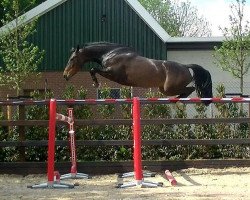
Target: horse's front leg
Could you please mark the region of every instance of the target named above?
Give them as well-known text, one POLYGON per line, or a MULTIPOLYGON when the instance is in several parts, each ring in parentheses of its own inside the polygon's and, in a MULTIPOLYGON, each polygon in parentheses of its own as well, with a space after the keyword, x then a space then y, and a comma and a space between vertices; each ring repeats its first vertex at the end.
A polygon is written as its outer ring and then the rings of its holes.
POLYGON ((90 70, 90 74, 93 81, 93 86, 97 88, 98 86, 99 88, 99 83, 97 79, 96 74, 98 70, 97 68, 93 68, 90 70))

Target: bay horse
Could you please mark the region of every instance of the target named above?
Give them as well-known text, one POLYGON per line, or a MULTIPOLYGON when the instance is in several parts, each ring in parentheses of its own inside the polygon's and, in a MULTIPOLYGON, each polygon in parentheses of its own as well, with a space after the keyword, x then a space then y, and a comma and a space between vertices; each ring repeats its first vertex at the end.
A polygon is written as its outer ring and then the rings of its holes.
MULTIPOLYGON (((195 89, 199 98, 212 98, 212 82, 210 72, 197 64, 188 64, 186 65, 171 61, 150 59, 139 55, 133 48, 119 44, 103 42, 86 43, 80 50, 79 46, 73 50, 63 73, 64 79, 69 80, 74 75, 88 62, 97 62, 101 67, 95 67, 90 70, 90 74, 94 83, 94 86, 98 87, 99 85, 98 81, 96 77, 96 73, 110 80, 118 83, 122 85, 146 88, 158 87, 160 92, 167 96, 176 96, 179 98, 183 98, 188 97, 195 89)), ((210 104, 206 100, 205 104, 210 104)))

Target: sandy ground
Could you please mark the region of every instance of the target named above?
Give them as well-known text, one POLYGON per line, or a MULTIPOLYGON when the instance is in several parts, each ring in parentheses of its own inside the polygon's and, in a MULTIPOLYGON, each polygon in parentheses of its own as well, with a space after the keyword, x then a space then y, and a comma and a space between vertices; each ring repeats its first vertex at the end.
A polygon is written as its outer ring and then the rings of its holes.
MULTIPOLYGON (((177 185, 173 186, 164 178, 163 174, 157 174, 156 177, 148 178, 144 179, 148 181, 163 182, 163 186, 155 188, 147 188, 138 186, 127 188, 116 188, 117 180, 117 175, 94 176, 92 179, 72 179, 60 181, 64 183, 79 183, 79 186, 76 186, 72 189, 32 189, 26 187, 29 185, 39 184, 48 182, 45 175, 30 175, 25 177, 16 175, 0 175, 0 199, 3 200, 25 199, 40 200, 44 199, 49 200, 104 199, 146 199, 155 200, 159 199, 182 200, 196 200, 214 199, 218 200, 222 199, 227 200, 231 199, 236 200, 250 200, 250 168, 237 168, 215 169, 197 169, 191 168, 189 169, 172 172, 173 175, 177 181, 177 185)), ((131 178, 124 178, 122 182, 127 182, 131 178)))

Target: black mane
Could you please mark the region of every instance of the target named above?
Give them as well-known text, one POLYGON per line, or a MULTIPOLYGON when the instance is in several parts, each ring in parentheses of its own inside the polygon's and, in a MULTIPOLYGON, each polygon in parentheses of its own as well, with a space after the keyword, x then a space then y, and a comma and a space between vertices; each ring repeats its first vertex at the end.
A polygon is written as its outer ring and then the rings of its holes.
POLYGON ((93 46, 109 46, 120 47, 124 47, 124 45, 116 43, 112 43, 104 41, 99 41, 101 42, 92 42, 86 43, 82 46, 84 47, 93 46))
POLYGON ((104 57, 102 56, 107 55, 112 52, 113 53, 117 54, 130 53, 134 55, 138 55, 134 48, 120 44, 115 43, 103 42, 92 42, 90 43, 86 43, 84 44, 82 49, 85 53, 86 56, 90 58, 90 61, 96 62, 101 65, 103 58, 104 57))
POLYGON ((117 43, 112 43, 104 41, 99 41, 101 42, 92 42, 86 43, 82 46, 94 46, 101 45, 101 46, 105 45, 106 47, 106 45, 117 46, 125 46, 117 43))
POLYGON ((83 46, 83 48, 88 47, 99 47, 101 48, 106 47, 112 49, 113 52, 120 53, 126 52, 131 53, 136 53, 135 49, 131 47, 121 44, 116 43, 112 43, 103 41, 99 42, 95 42, 85 43, 83 46))

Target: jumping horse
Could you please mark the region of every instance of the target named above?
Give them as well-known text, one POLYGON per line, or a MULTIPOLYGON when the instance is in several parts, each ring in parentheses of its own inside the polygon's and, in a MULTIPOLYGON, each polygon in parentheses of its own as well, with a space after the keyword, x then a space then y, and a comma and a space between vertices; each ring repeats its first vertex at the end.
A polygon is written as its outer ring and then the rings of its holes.
MULTIPOLYGON (((195 89, 199 98, 212 98, 212 82, 210 72, 197 64, 188 64, 186 65, 171 61, 150 59, 139 55, 133 48, 113 43, 101 42, 87 43, 80 50, 79 46, 73 50, 63 74, 64 78, 68 80, 74 75, 88 62, 96 62, 101 66, 90 69, 90 74, 94 83, 97 88, 99 84, 95 74, 97 73, 106 78, 117 83, 128 86, 147 88, 158 87, 160 92, 167 96, 176 96, 179 98, 183 98, 188 97, 195 89)), ((206 100, 204 104, 210 104, 206 100)))

